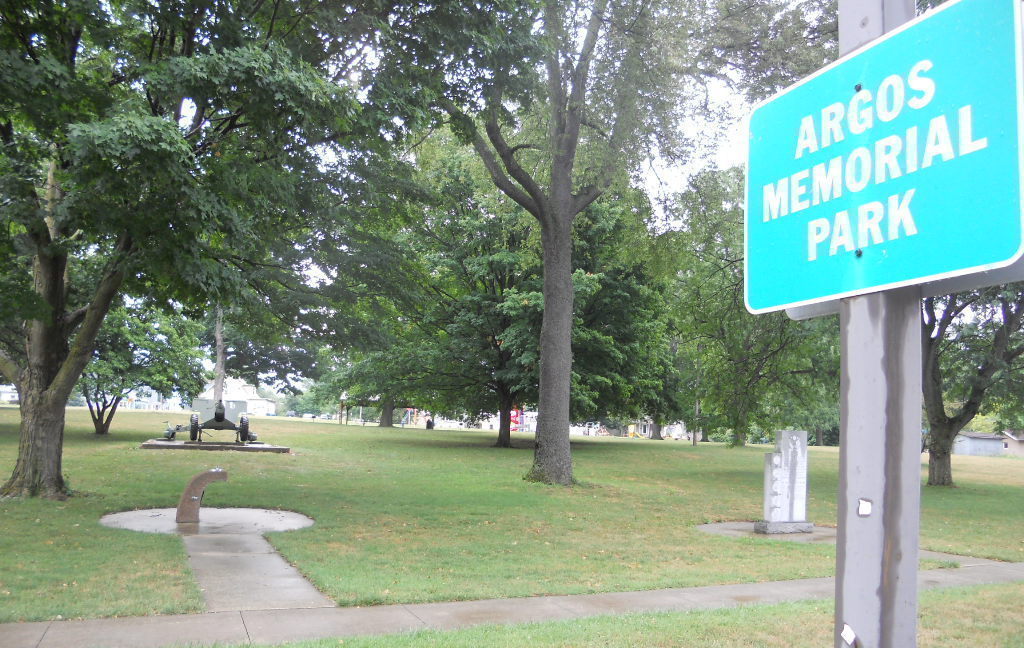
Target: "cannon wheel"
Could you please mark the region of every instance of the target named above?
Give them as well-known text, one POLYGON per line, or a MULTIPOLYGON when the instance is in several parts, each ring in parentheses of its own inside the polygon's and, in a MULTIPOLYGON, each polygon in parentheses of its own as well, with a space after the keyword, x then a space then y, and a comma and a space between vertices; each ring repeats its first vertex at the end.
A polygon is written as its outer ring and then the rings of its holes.
POLYGON ((243 443, 249 442, 249 421, 246 416, 242 416, 239 420, 238 431, 239 440, 243 443))
POLYGON ((198 414, 192 414, 190 418, 189 435, 191 441, 195 441, 198 439, 199 435, 200 428, 199 423, 199 418, 198 414))

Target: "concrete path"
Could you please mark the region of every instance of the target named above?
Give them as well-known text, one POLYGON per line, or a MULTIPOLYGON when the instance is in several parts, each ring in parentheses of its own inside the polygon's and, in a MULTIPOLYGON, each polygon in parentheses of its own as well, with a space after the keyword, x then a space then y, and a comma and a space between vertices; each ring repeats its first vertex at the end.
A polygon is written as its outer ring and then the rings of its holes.
POLYGON ((281 557, 263 536, 252 534, 183 535, 192 571, 203 594, 208 612, 330 607, 335 607, 334 602, 322 594, 293 567, 281 557))
MULTIPOLYGON (((8 624, 0 624, 0 648, 154 648, 179 645, 244 644, 272 644, 306 639, 394 633, 426 629, 446 630, 491 623, 506 624, 574 619, 600 615, 658 611, 688 611, 833 597, 833 578, 801 580, 618 593, 354 608, 270 609, 211 612, 204 614, 8 624)), ((927 570, 919 574, 920 589, 1024 581, 1024 563, 985 563, 953 569, 927 570)))
POLYGON ((202 508, 197 523, 178 523, 176 509, 164 508, 121 512, 104 516, 100 521, 105 526, 149 533, 177 534, 181 536, 188 554, 191 568, 204 597, 207 612, 334 607, 334 602, 322 594, 278 554, 262 534, 270 532, 281 532, 308 527, 315 523, 312 519, 294 512, 262 509, 230 508, 202 508))

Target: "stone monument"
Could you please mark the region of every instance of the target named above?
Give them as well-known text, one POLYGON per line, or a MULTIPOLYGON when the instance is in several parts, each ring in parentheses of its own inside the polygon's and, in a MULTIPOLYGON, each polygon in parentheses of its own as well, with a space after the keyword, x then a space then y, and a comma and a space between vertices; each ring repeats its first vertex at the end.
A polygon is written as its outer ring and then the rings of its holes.
POLYGON ((764 499, 764 520, 755 522, 754 532, 765 534, 794 533, 811 533, 814 525, 806 520, 807 480, 807 431, 787 430, 776 432, 776 451, 765 454, 764 499))

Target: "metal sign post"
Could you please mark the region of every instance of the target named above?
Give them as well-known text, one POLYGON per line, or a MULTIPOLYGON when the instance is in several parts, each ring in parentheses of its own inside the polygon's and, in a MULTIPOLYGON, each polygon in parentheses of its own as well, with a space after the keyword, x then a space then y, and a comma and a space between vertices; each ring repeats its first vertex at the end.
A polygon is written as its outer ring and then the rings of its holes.
MULTIPOLYGON (((841 431, 835 624, 836 648, 903 648, 916 646, 918 549, 920 506, 920 474, 921 366, 920 290, 917 286, 843 299, 840 304, 841 344, 841 431)), ((913 0, 839 0, 840 54, 850 51, 915 17, 913 0)))
POLYGON ((913 287, 841 300, 840 310, 842 366, 840 468, 837 514, 838 521, 835 639, 836 648, 906 648, 916 646, 917 575, 920 505, 921 342, 920 289, 913 287))

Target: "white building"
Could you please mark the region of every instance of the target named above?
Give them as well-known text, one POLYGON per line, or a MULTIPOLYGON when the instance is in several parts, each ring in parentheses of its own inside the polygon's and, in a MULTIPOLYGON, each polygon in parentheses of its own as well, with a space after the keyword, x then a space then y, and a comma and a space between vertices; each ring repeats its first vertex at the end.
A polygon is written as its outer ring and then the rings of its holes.
POLYGON ((122 402, 122 407, 141 410, 176 411, 181 411, 185 410, 180 398, 176 395, 168 398, 164 398, 152 391, 146 388, 130 392, 126 399, 122 402))
POLYGON ((1003 454, 1004 440, 1002 436, 969 431, 958 434, 953 443, 952 453, 959 455, 984 456, 998 456, 1003 454))
POLYGON ((0 385, 0 404, 4 404, 17 403, 19 400, 19 395, 14 385, 0 385))
MULTIPOLYGON (((223 398, 226 408, 243 412, 250 416, 271 415, 276 415, 276 402, 270 399, 264 398, 259 395, 256 387, 236 378, 226 378, 224 383, 223 398), (234 402, 234 407, 229 406, 234 402)), ((204 391, 193 401, 192 408, 197 411, 204 412, 212 412, 215 405, 213 393, 214 388, 211 382, 204 391)))
POLYGON ((1011 456, 1024 457, 1024 431, 1016 430, 1005 430, 1003 433, 1003 453, 1011 456))

